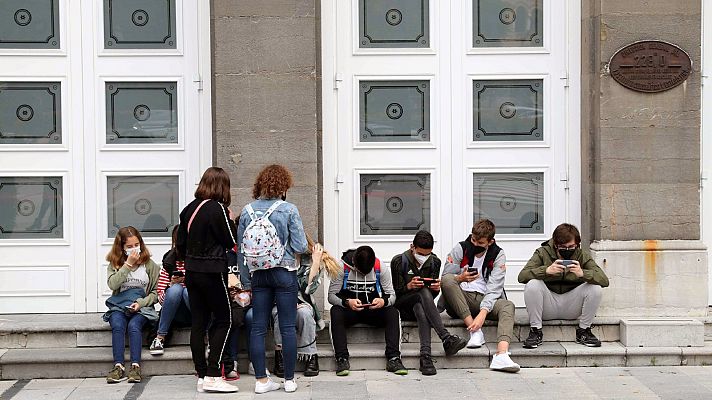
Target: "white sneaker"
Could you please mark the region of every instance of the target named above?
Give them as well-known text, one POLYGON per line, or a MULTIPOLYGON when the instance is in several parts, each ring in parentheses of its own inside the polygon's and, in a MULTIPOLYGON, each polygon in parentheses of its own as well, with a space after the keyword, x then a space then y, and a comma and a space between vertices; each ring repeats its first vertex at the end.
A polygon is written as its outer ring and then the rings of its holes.
POLYGON ((281 386, 280 384, 273 381, 269 378, 268 379, 266 383, 262 383, 258 381, 256 381, 255 386, 255 393, 259 394, 263 394, 272 391, 278 390, 282 387, 281 386))
MULTIPOLYGON (((248 366, 248 374, 254 376, 255 374, 254 366, 253 365, 251 361, 248 366)), ((271 376, 270 372, 266 367, 265 372, 266 370, 266 374, 269 378, 271 376)))
POLYGON ((507 353, 495 354, 493 357, 490 366, 491 370, 507 372, 517 372, 520 370, 520 366, 512 361, 510 357, 509 358, 510 352, 505 352, 507 353))
POLYGON ((484 335, 481 329, 479 330, 474 332, 470 332, 470 338, 466 346, 468 348, 472 349, 479 348, 483 345, 485 344, 485 340, 484 335))
POLYGON ((291 380, 285 380, 284 385, 285 392, 290 393, 295 392, 297 389, 297 384, 295 380, 293 379, 291 380))
POLYGON ((204 393, 205 391, 203 387, 204 383, 204 379, 203 378, 199 378, 197 382, 197 392, 200 393, 204 393))
POLYGON ((222 377, 211 377, 205 376, 203 384, 203 390, 206 392, 214 392, 227 393, 236 392, 239 390, 238 387, 232 385, 224 381, 222 377))

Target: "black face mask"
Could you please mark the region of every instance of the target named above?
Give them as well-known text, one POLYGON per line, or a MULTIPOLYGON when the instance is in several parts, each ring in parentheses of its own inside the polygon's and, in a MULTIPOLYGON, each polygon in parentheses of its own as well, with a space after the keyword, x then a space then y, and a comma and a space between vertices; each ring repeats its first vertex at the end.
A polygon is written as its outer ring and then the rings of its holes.
POLYGON ((474 254, 479 254, 483 252, 487 249, 486 247, 478 246, 479 245, 474 245, 474 254))
POLYGON ((282 202, 283 201, 286 201, 286 194, 283 194, 281 197, 282 202))
POLYGON ((565 249, 564 249, 557 250, 561 256, 563 260, 571 260, 572 257, 575 251, 575 249, 569 249, 571 250, 565 249))

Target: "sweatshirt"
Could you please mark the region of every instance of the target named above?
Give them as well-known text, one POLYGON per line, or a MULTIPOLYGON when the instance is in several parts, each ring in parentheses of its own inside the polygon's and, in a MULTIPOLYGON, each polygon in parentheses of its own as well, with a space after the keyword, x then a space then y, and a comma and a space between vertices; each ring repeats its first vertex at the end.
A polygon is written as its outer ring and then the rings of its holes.
MULTIPOLYGON (((330 282, 328 299, 330 304, 337 306, 347 307, 346 301, 350 299, 359 299, 363 304, 372 303, 373 299, 380 297, 384 299, 386 306, 392 306, 395 302, 395 295, 390 268, 383 265, 380 266, 381 271, 380 275, 381 295, 376 291, 376 273, 373 266, 366 271, 360 271, 351 265, 354 252, 356 251, 352 249, 343 254, 340 263, 342 267, 350 269, 345 289, 344 286, 344 272, 341 268, 336 278, 330 282)), ((381 261, 377 259, 377 264, 381 261)))
POLYGON ((206 273, 226 273, 228 269, 226 250, 234 246, 237 233, 235 223, 228 218, 229 212, 225 206, 215 200, 208 200, 195 215, 188 233, 188 225, 192 215, 203 200, 195 199, 184 208, 180 215, 180 221, 176 245, 177 252, 184 258, 186 271, 206 273))

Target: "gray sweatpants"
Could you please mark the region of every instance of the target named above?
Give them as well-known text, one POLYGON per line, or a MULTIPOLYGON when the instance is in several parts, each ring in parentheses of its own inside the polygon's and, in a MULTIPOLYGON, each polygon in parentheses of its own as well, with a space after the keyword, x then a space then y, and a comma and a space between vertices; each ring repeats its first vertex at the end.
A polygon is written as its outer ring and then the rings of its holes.
MULTIPOLYGON (((317 354, 316 338, 317 334, 316 329, 316 324, 312 308, 309 304, 303 303, 298 306, 296 320, 297 348, 297 356, 317 354)), ((281 346, 282 337, 280 332, 277 312, 277 308, 273 307, 272 311, 274 331, 274 336, 275 344, 281 346)))
POLYGON ((524 294, 524 299, 530 322, 531 327, 542 329, 542 320, 552 320, 556 319, 573 320, 579 319, 579 328, 590 328, 602 298, 602 288, 598 285, 585 283, 566 293, 560 294, 550 291, 543 281, 532 279, 525 285, 524 294))

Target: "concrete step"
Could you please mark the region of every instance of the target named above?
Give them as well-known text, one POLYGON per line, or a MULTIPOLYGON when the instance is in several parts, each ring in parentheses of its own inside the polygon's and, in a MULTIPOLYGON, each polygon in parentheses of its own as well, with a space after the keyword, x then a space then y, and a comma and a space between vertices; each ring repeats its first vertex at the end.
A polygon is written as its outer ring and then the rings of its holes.
MULTIPOLYGON (((99 312, 90 314, 32 314, 0 315, 0 348, 12 349, 94 347, 111 347, 111 336, 109 324, 103 321, 99 312)), ((555 320, 544 322, 544 342, 572 341, 575 337, 576 321, 555 320)), ((357 325, 350 329, 349 344, 384 343, 384 330, 367 326, 357 325)), ((620 340, 619 318, 597 318, 594 322, 594 332, 603 342, 614 342, 620 340)), ((528 320, 524 309, 517 309, 515 317, 514 341, 521 341, 527 337, 529 330, 528 320)), ((419 343, 419 335, 416 322, 402 321, 402 342, 407 343, 419 343)), ((447 314, 442 313, 443 322, 450 332, 465 338, 469 337, 461 321, 450 318, 447 314)), ((190 329, 175 329, 170 341, 171 345, 189 345, 190 329)), ((489 341, 496 338, 496 322, 486 321, 484 329, 485 336, 489 341)), ((317 343, 330 346, 330 336, 328 328, 318 333, 317 343)), ((440 343, 439 337, 432 332, 432 343, 440 343)), ((245 340, 241 337, 241 347, 245 340)))
MULTIPOLYGON (((599 348, 590 348, 571 342, 545 343, 537 349, 523 349, 520 343, 513 343, 510 350, 512 359, 525 368, 529 367, 616 366, 653 366, 712 365, 712 342, 706 342, 704 347, 681 347, 659 348, 643 347, 627 348, 616 342, 606 342, 599 348)), ((0 379, 73 378, 105 376, 111 367, 112 360, 111 349, 103 347, 91 348, 74 348, 18 349, 0 350, 0 379)), ((194 370, 189 348, 184 346, 167 348, 163 356, 152 356, 144 348, 142 367, 145 375, 193 374, 194 370)), ((437 369, 460 368, 487 368, 497 344, 488 343, 480 349, 464 349, 453 357, 444 357, 443 350, 433 347, 437 369)), ((354 344, 349 346, 352 370, 381 370, 386 368, 382 345, 370 344, 354 344)), ((418 344, 407 343, 402 346, 403 361, 407 368, 417 370, 419 359, 418 344)), ((322 345, 319 350, 322 373, 333 373, 335 366, 332 349, 322 345)), ((238 362, 244 374, 248 363, 243 355, 238 362)), ((272 364, 271 353, 268 353, 268 367, 272 364)))

